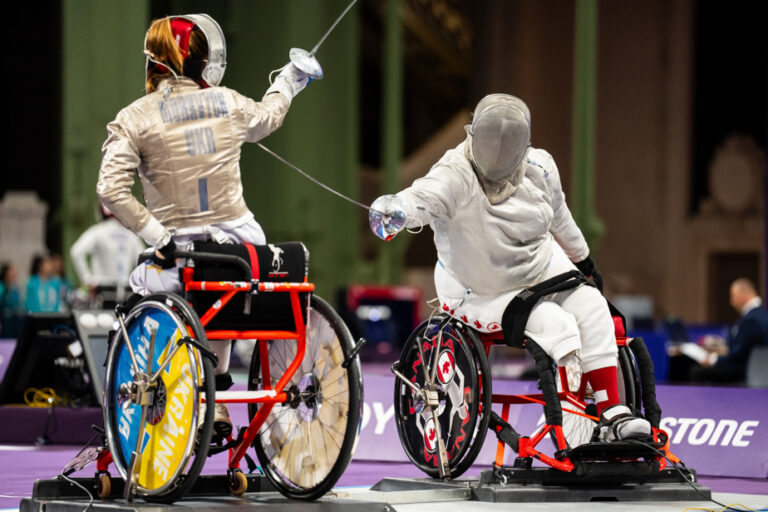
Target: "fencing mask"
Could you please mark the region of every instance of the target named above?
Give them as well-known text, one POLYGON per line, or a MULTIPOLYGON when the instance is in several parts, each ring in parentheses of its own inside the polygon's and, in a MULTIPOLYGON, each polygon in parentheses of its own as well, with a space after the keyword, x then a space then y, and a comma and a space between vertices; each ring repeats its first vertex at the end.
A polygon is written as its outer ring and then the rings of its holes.
MULTIPOLYGON (((223 31, 218 23, 209 14, 190 14, 188 15, 179 15, 170 17, 171 30, 174 38, 184 60, 185 69, 175 71, 184 71, 185 75, 189 76, 186 72, 187 66, 195 66, 199 67, 194 74, 199 75, 208 86, 217 86, 221 83, 226 67, 226 44, 223 31), (190 37, 192 30, 196 26, 201 30, 206 40, 208 47, 208 54, 203 61, 192 62, 188 59, 189 51, 190 37)), ((159 66, 162 72, 167 72, 168 68, 161 63, 156 61, 147 47, 147 38, 145 35, 144 52, 147 56, 147 63, 146 68, 148 69, 151 62, 159 66)))
POLYGON ((530 146, 531 128, 529 110, 523 101, 512 95, 496 93, 485 96, 477 105, 474 112, 472 124, 467 129, 467 149, 469 158, 489 201, 494 204, 504 201, 516 190, 524 176, 525 167, 523 160, 530 146))

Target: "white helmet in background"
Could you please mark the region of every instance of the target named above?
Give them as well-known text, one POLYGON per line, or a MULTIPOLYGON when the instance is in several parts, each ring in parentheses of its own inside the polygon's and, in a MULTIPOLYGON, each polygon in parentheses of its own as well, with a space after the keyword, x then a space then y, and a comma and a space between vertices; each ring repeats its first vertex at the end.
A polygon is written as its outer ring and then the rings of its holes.
POLYGON ((508 198, 516 189, 524 178, 525 167, 522 163, 530 146, 531 134, 530 111, 523 101, 512 95, 496 93, 485 96, 477 105, 474 111, 472 124, 468 127, 467 146, 468 156, 490 202, 496 204, 508 198))

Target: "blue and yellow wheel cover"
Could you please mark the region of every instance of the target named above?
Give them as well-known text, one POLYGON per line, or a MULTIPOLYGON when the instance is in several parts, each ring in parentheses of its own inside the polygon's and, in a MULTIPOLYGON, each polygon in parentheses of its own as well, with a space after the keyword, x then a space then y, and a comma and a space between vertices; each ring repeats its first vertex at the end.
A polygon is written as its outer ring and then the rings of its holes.
MULTIPOLYGON (((184 469, 194 446, 193 440, 197 430, 197 411, 200 399, 198 393, 200 365, 195 351, 188 346, 183 346, 177 351, 172 360, 161 375, 153 403, 148 409, 147 422, 140 454, 138 485, 147 490, 159 489, 171 483, 184 469)), ((145 372, 148 364, 149 348, 152 330, 156 330, 152 370, 156 371, 176 345, 183 334, 173 317, 158 309, 148 308, 132 321, 128 327, 129 338, 135 354, 140 371, 145 372)), ((114 399, 117 454, 126 467, 136 446, 141 418, 141 406, 128 402, 118 405, 117 392, 121 384, 133 382, 133 372, 129 353, 125 345, 121 343, 116 357, 114 385, 109 391, 114 399)))

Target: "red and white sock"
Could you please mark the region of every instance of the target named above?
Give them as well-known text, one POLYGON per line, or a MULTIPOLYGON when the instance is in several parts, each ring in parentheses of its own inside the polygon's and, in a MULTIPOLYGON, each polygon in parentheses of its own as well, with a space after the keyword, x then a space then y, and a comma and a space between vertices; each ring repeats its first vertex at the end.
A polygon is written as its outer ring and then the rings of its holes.
POLYGON ((585 374, 587 380, 590 384, 594 392, 594 396, 599 416, 603 410, 619 403, 617 383, 617 371, 616 366, 609 366, 594 370, 585 374))

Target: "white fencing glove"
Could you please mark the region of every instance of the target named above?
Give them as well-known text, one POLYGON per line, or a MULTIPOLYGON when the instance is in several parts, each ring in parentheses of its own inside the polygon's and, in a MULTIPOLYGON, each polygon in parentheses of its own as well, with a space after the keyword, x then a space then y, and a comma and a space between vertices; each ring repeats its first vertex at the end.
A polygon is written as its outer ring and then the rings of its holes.
POLYGON ((311 80, 310 76, 299 69, 292 63, 288 63, 282 70, 275 79, 271 86, 267 89, 266 94, 277 92, 281 93, 290 99, 292 99, 307 86, 311 80))

